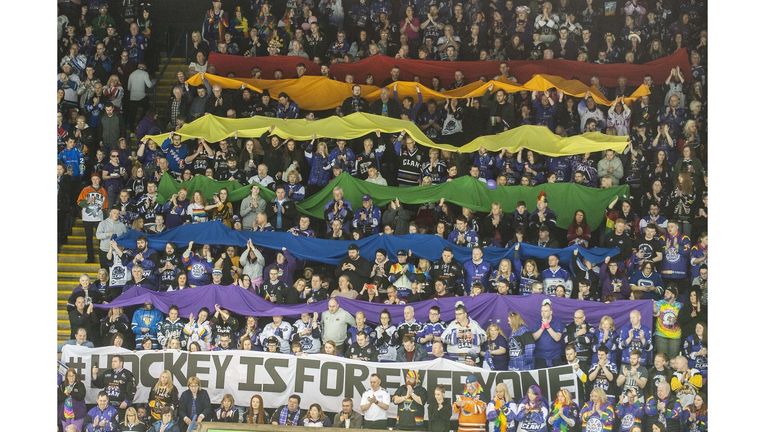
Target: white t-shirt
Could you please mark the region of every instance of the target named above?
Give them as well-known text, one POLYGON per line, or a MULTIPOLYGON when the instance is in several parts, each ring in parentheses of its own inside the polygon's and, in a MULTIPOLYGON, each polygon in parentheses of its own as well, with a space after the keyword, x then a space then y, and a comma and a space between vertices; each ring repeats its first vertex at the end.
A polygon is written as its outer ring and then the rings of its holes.
MULTIPOLYGON (((382 388, 376 391, 370 389, 363 393, 361 399, 361 406, 368 403, 368 397, 374 396, 378 401, 388 405, 390 404, 390 394, 382 388)), ((383 409, 378 405, 372 405, 364 414, 364 420, 369 421, 387 420, 387 411, 383 409)))

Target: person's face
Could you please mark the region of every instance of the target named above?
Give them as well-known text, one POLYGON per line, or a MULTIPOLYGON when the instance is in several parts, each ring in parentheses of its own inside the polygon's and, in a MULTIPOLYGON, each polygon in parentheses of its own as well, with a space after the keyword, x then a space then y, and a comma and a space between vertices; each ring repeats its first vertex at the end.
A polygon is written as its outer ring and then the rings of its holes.
POLYGON ((108 397, 105 395, 101 396, 99 396, 97 400, 97 404, 100 410, 102 410, 106 409, 108 402, 108 397))
POLYGON ((574 349, 566 349, 565 352, 565 356, 567 361, 570 363, 575 361, 577 357, 576 352, 574 349))
POLYGON ((558 266, 559 262, 559 259, 555 256, 549 256, 548 259, 548 264, 550 267, 554 267, 558 266))
POLYGON ((551 306, 547 305, 543 305, 541 308, 541 315, 543 319, 547 319, 551 318, 552 314, 552 311, 551 306))
POLYGON ((478 261, 482 259, 483 257, 482 249, 476 248, 472 250, 472 258, 474 261, 478 261))
POLYGON ((574 323, 579 326, 585 323, 585 315, 583 311, 579 310, 574 313, 574 323))
POLYGON ((380 388, 381 381, 378 376, 372 376, 370 379, 370 384, 372 389, 374 390, 378 390, 379 386, 380 388))
POLYGON ((602 351, 598 351, 597 356, 598 360, 601 361, 601 362, 606 360, 607 358, 607 357, 606 353, 602 351))
POLYGON ((111 365, 113 369, 118 369, 122 368, 122 363, 120 359, 116 357, 113 357, 111 360, 111 365))
POLYGON ((331 313, 335 313, 339 308, 339 303, 334 300, 328 302, 328 308, 331 313))
POLYGON ((367 344, 367 338, 365 334, 361 332, 357 334, 356 339, 357 342, 360 347, 365 347, 367 344))

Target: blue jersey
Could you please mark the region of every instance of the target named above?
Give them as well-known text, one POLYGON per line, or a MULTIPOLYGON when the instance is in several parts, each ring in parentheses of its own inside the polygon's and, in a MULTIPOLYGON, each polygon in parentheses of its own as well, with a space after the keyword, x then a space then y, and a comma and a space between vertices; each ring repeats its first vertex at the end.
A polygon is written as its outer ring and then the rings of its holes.
POLYGON ((532 370, 534 367, 534 353, 536 345, 529 333, 530 331, 524 324, 515 331, 511 331, 507 342, 509 358, 508 370, 517 371, 532 370))
MULTIPOLYGON (((563 342, 562 337, 559 342, 554 340, 547 330, 544 330, 536 343, 536 347, 534 352, 535 358, 539 359, 559 361, 562 356, 563 350, 563 342)), ((553 317, 549 324, 551 329, 558 333, 564 333, 565 329, 562 323, 558 319, 553 317)), ((536 325, 536 329, 540 328, 542 324, 541 320, 539 319, 536 325)))
POLYGON ((663 294, 664 286, 662 279, 659 273, 652 271, 650 275, 645 275, 640 271, 636 271, 629 277, 629 284, 644 288, 653 287, 653 290, 643 293, 643 299, 659 300, 663 294))
POLYGON ((158 325, 164 320, 164 315, 158 310, 153 308, 149 310, 142 308, 134 312, 132 319, 131 327, 136 337, 136 349, 140 349, 143 341, 143 337, 148 336, 152 341, 153 349, 159 349, 160 347, 157 338, 158 325), (145 333, 140 329, 146 328, 150 330, 145 333))
POLYGON ((173 146, 170 138, 166 138, 161 145, 161 149, 168 161, 168 165, 169 169, 172 173, 181 174, 187 164, 184 160, 189 154, 189 150, 188 146, 183 144, 177 148, 178 147, 173 146))
POLYGON ((496 175, 496 164, 495 157, 489 153, 481 155, 479 153, 474 156, 473 160, 473 164, 479 168, 479 178, 484 179, 495 179, 496 175))
MULTIPOLYGON (((427 322, 422 328, 416 335, 418 341, 422 338, 428 335, 433 335, 435 339, 439 339, 446 328, 446 324, 442 321, 434 322, 427 322)), ((432 341, 428 341, 422 344, 427 352, 431 354, 432 346, 432 341)))
POLYGON ((563 268, 558 266, 557 268, 553 269, 547 268, 541 272, 541 277, 544 287, 544 293, 551 296, 555 295, 556 285, 562 285, 565 287, 566 297, 570 297, 572 290, 572 285, 570 282, 570 275, 568 271, 563 268))
POLYGON ((636 350, 641 353, 640 364, 647 367, 651 362, 653 349, 652 340, 653 333, 649 327, 642 325, 638 328, 634 328, 629 324, 620 330, 619 339, 619 346, 622 350, 621 359, 622 364, 629 364, 629 358, 632 351, 636 350), (645 342, 639 336, 642 330, 645 342), (632 340, 628 343, 626 342, 632 334, 632 340))
POLYGON ((684 356, 688 359, 689 367, 699 370, 702 376, 706 379, 708 375, 708 356, 704 356, 696 355, 701 349, 705 347, 704 343, 694 335, 690 335, 684 342, 682 351, 684 356))
POLYGON ((447 240, 452 243, 456 244, 460 246, 468 247, 472 247, 477 246, 479 242, 479 238, 477 234, 474 230, 469 229, 463 232, 458 231, 458 229, 455 229, 449 233, 447 240))
POLYGON ((547 169, 556 175, 556 182, 569 182, 571 179, 571 160, 567 157, 549 157, 547 163, 547 169))
POLYGON ((688 236, 679 233, 677 236, 671 237, 669 235, 665 236, 665 246, 663 254, 663 258, 661 268, 661 273, 665 278, 672 279, 682 279, 688 277, 688 273, 689 255, 691 247, 691 242, 688 236))
POLYGON ((211 284, 211 275, 213 268, 213 264, 204 258, 194 255, 193 255, 186 259, 182 257, 182 261, 188 271, 188 280, 190 285, 198 286, 211 284))
POLYGON ((79 178, 83 175, 84 163, 84 158, 82 152, 78 148, 74 147, 71 149, 65 149, 59 153, 58 160, 65 164, 67 169, 71 170, 71 176, 74 178, 79 178))
POLYGON ((491 272, 491 264, 483 259, 479 264, 475 264, 472 260, 470 260, 464 264, 465 274, 465 290, 468 295, 471 291, 471 287, 474 282, 480 282, 483 286, 485 291, 487 292, 489 284, 488 280, 491 272))

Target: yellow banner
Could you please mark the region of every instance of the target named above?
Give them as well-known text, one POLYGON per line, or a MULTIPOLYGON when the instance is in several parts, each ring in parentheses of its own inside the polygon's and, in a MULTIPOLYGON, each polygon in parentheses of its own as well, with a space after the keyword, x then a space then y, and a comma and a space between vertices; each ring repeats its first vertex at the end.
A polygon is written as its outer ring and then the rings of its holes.
MULTIPOLYGON (((504 149, 513 152, 526 148, 548 156, 563 156, 602 151, 610 148, 621 153, 628 144, 628 137, 608 135, 597 132, 593 132, 564 138, 551 132, 547 127, 525 125, 494 135, 481 136, 460 147, 433 142, 416 125, 409 121, 364 113, 356 113, 343 117, 334 116, 317 120, 294 119, 288 120, 257 116, 249 118, 235 119, 215 116, 208 114, 192 122, 185 125, 176 132, 185 139, 202 138, 209 142, 216 142, 230 137, 253 138, 259 137, 274 127, 272 133, 281 137, 305 141, 314 138, 355 139, 377 131, 385 133, 395 133, 406 132, 418 143, 426 147, 462 153, 471 153, 482 147, 494 152, 504 149)), ((143 140, 150 139, 160 144, 173 133, 166 133, 158 135, 145 136, 143 140)))
MULTIPOLYGON (((303 110, 317 111, 333 109, 341 105, 345 99, 351 96, 353 85, 320 76, 305 76, 296 79, 266 80, 239 78, 228 78, 205 73, 205 77, 211 85, 218 85, 225 89, 238 89, 244 86, 258 92, 269 90, 271 98, 276 99, 279 93, 284 92, 303 110)), ((577 80, 568 80, 557 76, 538 74, 522 85, 506 81, 493 80, 486 82, 477 81, 459 88, 441 93, 416 82, 400 81, 387 85, 391 95, 396 84, 399 98, 410 96, 416 99, 417 95, 416 89, 417 85, 425 101, 431 98, 437 101, 442 101, 448 98, 457 98, 461 99, 482 97, 489 91, 501 89, 509 93, 524 91, 547 91, 553 87, 567 95, 583 99, 589 91, 597 104, 608 106, 612 104, 597 88, 591 87, 577 80)), ((361 96, 371 102, 380 98, 381 88, 375 86, 361 85, 361 96)), ((643 84, 623 100, 628 104, 641 97, 650 94, 648 87, 643 84)), ((197 74, 186 80, 190 85, 199 86, 203 84, 203 74, 197 74)))

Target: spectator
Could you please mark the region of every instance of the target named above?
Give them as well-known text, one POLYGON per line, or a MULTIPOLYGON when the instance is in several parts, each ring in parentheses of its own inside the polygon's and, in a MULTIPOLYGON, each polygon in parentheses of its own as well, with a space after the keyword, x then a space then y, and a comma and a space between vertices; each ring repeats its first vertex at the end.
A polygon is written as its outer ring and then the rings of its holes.
POLYGON ((338 301, 332 298, 328 302, 328 310, 322 313, 321 318, 322 338, 323 342, 331 341, 335 343, 337 355, 343 355, 346 350, 345 342, 347 333, 348 326, 355 326, 355 319, 345 310, 340 307, 338 301))
POLYGON ((562 363, 560 352, 562 343, 561 342, 564 331, 564 327, 559 320, 553 317, 551 301, 547 298, 542 302, 541 309, 541 319, 537 326, 538 330, 531 334, 536 342, 536 348, 534 354, 537 368, 554 366, 562 363))
POLYGON ((422 429, 424 425, 424 407, 426 403, 428 395, 427 391, 421 384, 419 378, 419 372, 415 370, 409 370, 406 375, 404 384, 397 388, 391 400, 398 406, 397 428, 403 430, 422 429))
POLYGON ((441 338, 448 346, 447 352, 454 358, 459 361, 471 365, 478 365, 481 346, 487 338, 485 331, 480 327, 478 323, 470 318, 467 310, 463 303, 458 303, 455 308, 455 313, 456 319, 450 323, 441 336, 441 338))
POLYGON ((374 373, 370 375, 369 379, 371 388, 365 391, 361 397, 360 409, 363 414, 363 427, 366 429, 385 429, 387 422, 387 410, 390 404, 390 396, 388 392, 381 387, 381 381, 378 375, 374 373))
POLYGON ((355 429, 361 429, 363 424, 363 417, 353 409, 353 400, 350 398, 344 398, 341 403, 342 409, 335 417, 335 419, 331 426, 336 428, 355 429))
POLYGON ((179 412, 178 417, 186 424, 188 428, 195 428, 204 421, 212 417, 212 409, 209 396, 206 390, 200 388, 200 379, 195 376, 188 377, 187 385, 188 389, 181 394, 179 404, 179 412))

